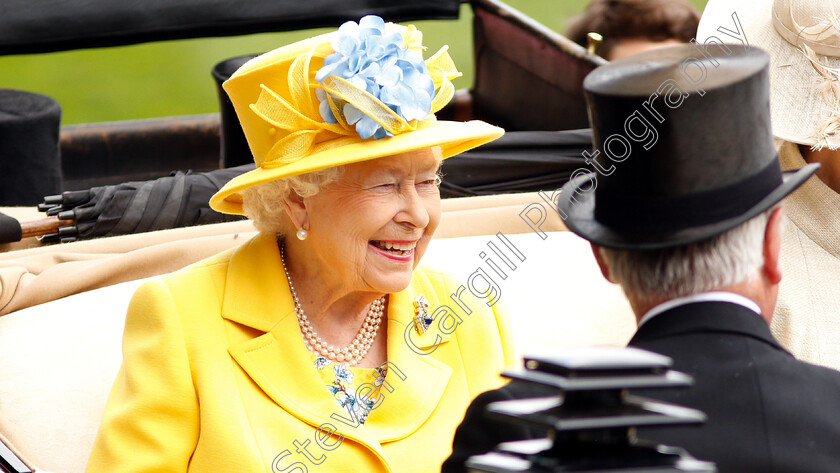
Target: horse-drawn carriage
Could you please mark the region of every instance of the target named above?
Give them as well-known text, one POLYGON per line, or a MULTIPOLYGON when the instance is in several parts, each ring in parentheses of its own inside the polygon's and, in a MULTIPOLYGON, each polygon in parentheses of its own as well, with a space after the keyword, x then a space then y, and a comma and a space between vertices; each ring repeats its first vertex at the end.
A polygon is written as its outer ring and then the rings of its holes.
MULTIPOLYGON (((62 191, 85 191, 93 187, 129 185, 91 192, 71 203, 70 194, 45 202, 41 209, 50 211, 50 237, 6 244, 0 259, 0 460, 0 470, 23 472, 37 470, 74 473, 83 471, 111 382, 120 364, 119 339, 130 292, 145 278, 169 272, 244 241, 256 231, 248 220, 166 230, 160 214, 199 215, 189 223, 219 222, 203 204, 198 184, 188 183, 186 177, 248 165, 249 154, 232 111, 220 91, 220 114, 66 126, 60 132, 62 191), (83 235, 81 208, 97 208, 111 220, 99 227, 131 235, 60 244, 48 243, 108 235, 108 231, 83 235), (103 199, 121 195, 123 206, 108 207, 103 199), (163 197, 148 199, 155 188, 163 197), (169 175, 174 171, 189 171, 195 174, 169 175)), ((465 277, 485 262, 477 255, 491 239, 506 237, 528 258, 502 285, 505 304, 516 308, 517 345, 531 348, 625 343, 633 331, 633 318, 620 290, 602 280, 584 242, 567 231, 553 208, 552 194, 576 169, 585 166, 579 152, 590 147, 586 111, 581 88, 583 77, 603 60, 497 0, 472 0, 475 74, 473 87, 461 90, 438 116, 453 120, 482 119, 509 130, 504 139, 446 162, 444 195, 469 197, 443 200, 444 219, 426 258, 427 263, 465 277), (590 303, 597 292, 600 303, 594 310, 590 303), (583 321, 577 315, 585 309, 590 315, 583 321)), ((0 7, 0 54, 24 54, 155 41, 332 26, 374 12, 392 21, 458 17, 461 0, 407 0, 283 1, 223 2, 215 0, 182 0, 175 2, 32 2, 13 0, 0 7)), ((39 220, 33 207, 6 210, 20 220, 39 220)), ((223 56, 215 73, 220 80, 233 71, 223 56)), ((225 178, 203 178, 210 195, 225 178)))

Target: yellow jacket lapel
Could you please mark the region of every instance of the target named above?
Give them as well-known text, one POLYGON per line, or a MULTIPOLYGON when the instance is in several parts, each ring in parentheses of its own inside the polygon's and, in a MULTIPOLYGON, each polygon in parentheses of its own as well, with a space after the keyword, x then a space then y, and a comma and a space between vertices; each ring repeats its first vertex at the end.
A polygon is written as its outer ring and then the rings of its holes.
POLYGON ((430 301, 430 314, 440 305, 436 291, 443 293, 444 288, 435 288, 425 279, 416 274, 407 290, 389 295, 388 320, 388 373, 380 393, 384 398, 377 408, 371 412, 371 421, 365 426, 381 442, 395 441, 407 437, 418 429, 431 415, 440 402, 452 373, 452 368, 431 355, 437 347, 449 341, 450 336, 440 331, 435 320, 425 334, 419 334, 414 327, 415 312, 412 302, 421 293, 430 301))
POLYGON ((267 333, 245 341, 233 342, 229 348, 229 353, 249 377, 277 404, 288 412, 314 427, 329 423, 338 428, 336 433, 367 446, 384 459, 384 454, 378 442, 357 422, 341 422, 337 417, 348 419, 349 415, 330 394, 312 363, 309 353, 302 342, 291 295, 280 260, 279 251, 273 238, 259 235, 245 245, 231 258, 223 306, 223 316, 227 319, 267 333))

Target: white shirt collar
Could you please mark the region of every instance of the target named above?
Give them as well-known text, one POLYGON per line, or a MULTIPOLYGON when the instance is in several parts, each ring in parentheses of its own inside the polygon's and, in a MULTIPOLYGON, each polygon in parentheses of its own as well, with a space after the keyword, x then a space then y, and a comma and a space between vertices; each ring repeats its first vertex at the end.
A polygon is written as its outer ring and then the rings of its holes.
POLYGON ((697 294, 668 300, 654 307, 644 314, 640 320, 638 326, 640 326, 654 317, 666 311, 682 305, 699 302, 708 302, 712 301, 719 302, 728 302, 740 305, 753 311, 761 317, 761 309, 753 300, 741 295, 729 292, 716 291, 697 294))

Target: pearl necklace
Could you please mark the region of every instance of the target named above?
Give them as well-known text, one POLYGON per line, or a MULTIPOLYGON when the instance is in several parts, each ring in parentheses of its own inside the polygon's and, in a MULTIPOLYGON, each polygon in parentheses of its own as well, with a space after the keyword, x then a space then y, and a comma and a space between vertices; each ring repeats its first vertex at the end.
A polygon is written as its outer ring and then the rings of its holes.
POLYGON ((372 303, 362 326, 350 345, 339 348, 325 342, 315 331, 304 313, 285 263, 285 245, 281 243, 280 250, 281 261, 294 301, 294 308, 307 349, 317 356, 322 356, 332 361, 352 366, 358 363, 366 356, 375 340, 384 313, 385 303, 385 296, 378 298, 372 303))

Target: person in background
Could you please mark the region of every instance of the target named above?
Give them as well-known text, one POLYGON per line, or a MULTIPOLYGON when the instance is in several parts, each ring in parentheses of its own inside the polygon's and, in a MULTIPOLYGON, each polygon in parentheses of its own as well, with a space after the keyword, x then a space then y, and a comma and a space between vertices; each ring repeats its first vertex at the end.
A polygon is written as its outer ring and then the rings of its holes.
MULTIPOLYGON (((780 281, 782 200, 809 179, 820 166, 810 163, 795 171, 782 172, 774 148, 769 109, 769 56, 762 50, 750 47, 727 51, 721 45, 709 45, 703 57, 692 44, 650 51, 611 62, 589 73, 584 82, 600 169, 612 169, 610 173, 580 175, 564 186, 556 204, 569 230, 589 241, 604 278, 621 285, 636 316, 638 328, 628 345, 671 356, 674 368, 693 376, 695 384, 687 389, 638 392, 633 393, 700 410, 709 416, 705 425, 638 428, 637 438, 684 448, 696 458, 715 462, 720 473, 754 473, 779 472, 820 473, 837 470, 840 460, 840 372, 794 359, 775 339, 769 329, 780 281), (702 95, 681 72, 685 63, 705 71, 702 95), (674 92, 669 107, 657 93, 665 84, 674 92), (644 123, 646 104, 658 112, 661 119, 644 123)), ((486 452, 502 441, 541 435, 512 425, 502 426, 483 416, 486 404, 496 400, 536 397, 540 394, 515 381, 477 397, 455 434, 453 454, 444 464, 444 473, 463 471, 465 460, 472 454, 486 452)))
POLYGON ((771 328, 774 334, 797 358, 840 370, 840 5, 834 0, 710 0, 705 9, 698 32, 699 42, 713 36, 740 49, 742 43, 730 34, 739 29, 750 45, 761 47, 769 52, 771 60, 770 77, 770 99, 773 128, 782 170, 801 169, 809 163, 821 163, 816 179, 809 180, 785 202, 785 219, 781 265, 786 276, 780 285, 779 298, 771 328), (739 25, 733 24, 733 14, 737 16, 739 25))
POLYGON ((259 234, 238 247, 140 286, 129 305, 124 334, 123 363, 112 389, 87 468, 88 473, 344 471, 424 473, 437 470, 448 453, 456 424, 473 396, 503 383, 498 373, 513 360, 506 315, 480 298, 458 302, 472 308, 472 317, 460 325, 448 298, 460 287, 451 277, 418 265, 440 221, 439 171, 441 160, 502 136, 504 130, 483 122, 439 122, 433 114, 451 99, 458 73, 445 48, 424 60, 421 33, 413 27, 392 24, 372 15, 328 33, 270 51, 245 63, 224 84, 242 125, 257 167, 229 181, 209 202, 213 210, 252 217, 259 234))
POLYGON ((566 36, 584 47, 588 46, 588 33, 598 33, 604 40, 594 51, 608 61, 654 48, 689 42, 695 36, 700 18, 700 12, 687 0, 592 0, 584 13, 569 20, 566 27, 566 36))

